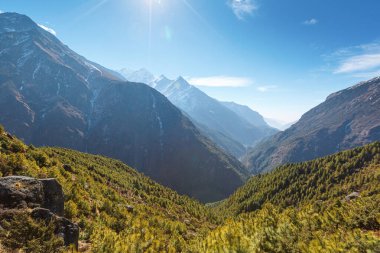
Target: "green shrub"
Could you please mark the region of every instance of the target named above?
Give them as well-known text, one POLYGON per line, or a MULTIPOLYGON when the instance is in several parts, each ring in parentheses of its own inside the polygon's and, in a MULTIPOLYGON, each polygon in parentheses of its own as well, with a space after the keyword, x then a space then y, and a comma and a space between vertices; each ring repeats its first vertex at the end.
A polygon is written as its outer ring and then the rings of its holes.
POLYGON ((53 223, 46 224, 43 222, 34 221, 27 213, 13 213, 11 214, 0 214, 0 225, 3 229, 0 229, 0 241, 3 247, 4 247, 10 250, 20 250, 27 253, 31 253, 62 252, 63 248, 63 238, 59 237, 54 234, 55 226, 53 223))

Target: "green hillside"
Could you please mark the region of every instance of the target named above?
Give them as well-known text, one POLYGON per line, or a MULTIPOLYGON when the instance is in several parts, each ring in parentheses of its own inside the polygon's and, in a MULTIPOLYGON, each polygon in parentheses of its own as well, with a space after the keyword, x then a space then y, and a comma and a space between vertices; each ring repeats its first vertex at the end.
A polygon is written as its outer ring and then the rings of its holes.
MULTIPOLYGON (((40 178, 55 177, 64 188, 65 198, 65 216, 80 225, 80 248, 87 252, 380 252, 380 142, 308 162, 285 165, 270 173, 252 178, 228 199, 208 207, 158 184, 119 161, 60 148, 37 148, 26 145, 0 128, 0 176, 23 175, 40 178)), ((12 230, 3 233, 0 228, 0 253, 2 242, 17 241, 23 231, 29 232, 23 227, 31 227, 36 235, 29 240, 29 244, 48 244, 45 248, 53 247, 60 244, 51 234, 51 229, 40 230, 36 224, 24 225, 32 220, 25 219, 6 226, 12 230), (40 238, 50 238, 45 241, 40 238)), ((42 252, 37 250, 25 252, 42 252)))
POLYGON ((185 250, 191 241, 204 235, 209 229, 214 228, 217 220, 205 206, 187 197, 178 195, 173 191, 156 183, 119 161, 60 148, 37 148, 25 145, 14 137, 10 138, 1 130, 0 139, 0 176, 23 175, 41 178, 51 177, 56 178, 64 188, 65 198, 65 216, 78 223, 80 227, 80 240, 91 244, 91 252, 177 252, 185 250))
POLYGON ((322 201, 324 205, 329 204, 333 204, 338 200, 342 200, 345 196, 354 192, 360 192, 360 197, 370 197, 374 198, 379 196, 380 188, 380 142, 375 143, 362 147, 338 153, 333 155, 303 163, 289 164, 279 167, 270 173, 253 177, 242 187, 237 190, 234 194, 220 204, 217 208, 225 214, 236 215, 243 213, 250 212, 260 209, 266 203, 270 203, 280 208, 295 207, 304 204, 311 204, 322 201))
POLYGON ((380 252, 380 142, 369 145, 308 162, 282 166, 270 173, 252 178, 229 198, 213 208, 220 216, 229 217, 224 224, 213 231, 198 245, 202 252, 380 252))

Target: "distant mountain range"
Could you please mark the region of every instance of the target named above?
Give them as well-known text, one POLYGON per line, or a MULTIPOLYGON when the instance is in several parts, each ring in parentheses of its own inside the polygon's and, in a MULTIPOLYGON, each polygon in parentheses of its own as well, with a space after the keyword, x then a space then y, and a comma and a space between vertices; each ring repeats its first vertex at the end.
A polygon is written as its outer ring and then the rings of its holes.
POLYGON ((340 151, 363 145, 371 142, 380 140, 380 77, 368 81, 360 83, 347 89, 334 93, 327 97, 326 101, 304 114, 300 120, 285 131, 277 134, 262 142, 251 150, 245 158, 244 162, 252 173, 260 173, 268 171, 281 164, 305 161, 331 154, 340 151))
POLYGON ((219 200, 226 197, 245 181, 247 173, 238 160, 217 148, 209 139, 203 136, 187 117, 161 94, 145 84, 126 82, 116 73, 88 60, 72 51, 51 34, 42 29, 27 16, 14 13, 2 13, 0 19, 0 122, 12 133, 23 139, 26 143, 41 146, 57 146, 75 149, 95 154, 100 154, 121 160, 161 183, 174 189, 181 194, 186 194, 206 202, 219 200))
POLYGON ((125 79, 131 82, 135 82, 148 84, 152 82, 156 79, 155 76, 145 69, 143 68, 139 70, 136 71, 127 69, 128 68, 124 68, 119 71, 119 72, 125 79))
MULTIPOLYGON (((271 127, 265 122, 263 117, 258 113, 245 106, 230 102, 222 102, 210 97, 199 89, 187 82, 183 77, 179 77, 175 80, 171 80, 162 75, 160 77, 147 83, 167 97, 170 101, 192 119, 192 120, 203 133, 217 144, 221 148, 238 158, 243 156, 246 152, 246 148, 254 145, 264 138, 279 131, 271 127)), ((126 73, 121 71, 127 80, 141 77, 139 81, 144 82, 152 79, 154 76, 144 69, 133 72, 126 73)))
POLYGON ((298 121, 294 121, 289 123, 282 121, 270 118, 265 118, 265 120, 270 126, 280 130, 283 131, 287 129, 297 122, 298 121))

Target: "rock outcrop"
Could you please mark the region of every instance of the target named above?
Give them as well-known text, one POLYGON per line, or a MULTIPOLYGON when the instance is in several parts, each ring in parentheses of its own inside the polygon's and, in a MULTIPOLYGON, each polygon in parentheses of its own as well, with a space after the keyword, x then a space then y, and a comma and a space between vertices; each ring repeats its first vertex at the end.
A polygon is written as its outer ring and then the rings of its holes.
POLYGON ((8 212, 14 210, 18 212, 28 212, 33 219, 40 220, 47 222, 53 222, 56 226, 55 233, 63 238, 66 246, 73 245, 78 246, 79 231, 79 227, 66 218, 62 217, 64 213, 64 195, 61 185, 54 179, 38 179, 22 176, 11 176, 0 178, 0 210, 4 210, 8 212))

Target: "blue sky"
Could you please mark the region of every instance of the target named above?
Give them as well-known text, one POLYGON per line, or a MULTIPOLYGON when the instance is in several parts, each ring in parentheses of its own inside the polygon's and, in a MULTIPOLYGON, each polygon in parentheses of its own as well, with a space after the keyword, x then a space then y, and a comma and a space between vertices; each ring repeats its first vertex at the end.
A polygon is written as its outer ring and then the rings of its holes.
POLYGON ((0 4, 0 11, 11 11, 26 14, 40 24, 53 29, 63 42, 82 55, 107 67, 115 69, 127 68, 134 69, 145 67, 157 75, 164 74, 171 78, 181 75, 187 78, 211 96, 221 100, 233 101, 248 105, 265 116, 288 122, 296 120, 306 111, 323 101, 329 94, 380 74, 380 1, 376 0, 280 0, 101 0, 67 0, 63 1, 43 0, 3 0, 0 4))

